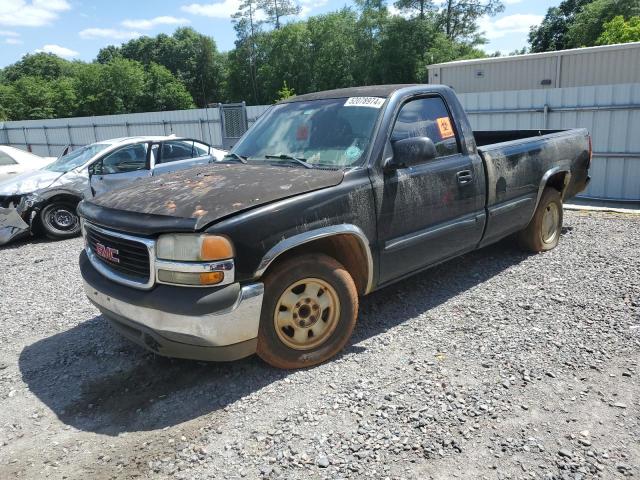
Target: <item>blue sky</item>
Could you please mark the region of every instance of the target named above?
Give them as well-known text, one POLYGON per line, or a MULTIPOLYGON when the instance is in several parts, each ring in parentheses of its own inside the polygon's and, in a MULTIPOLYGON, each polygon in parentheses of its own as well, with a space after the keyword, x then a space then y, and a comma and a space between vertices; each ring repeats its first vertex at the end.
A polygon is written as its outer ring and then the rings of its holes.
MULTIPOLYGON (((233 47, 234 37, 230 16, 237 8, 239 0, 157 0, 151 1, 127 0, 0 0, 0 67, 13 63, 27 53, 39 51, 48 51, 70 59, 93 60, 101 47, 111 44, 118 44, 137 36, 173 32, 178 26, 187 25, 214 38, 220 50, 226 51, 233 47)), ((530 25, 538 23, 548 7, 559 4, 560 0, 503 0, 506 10, 496 17, 482 19, 481 25, 489 41, 483 48, 490 53, 497 50, 506 53, 526 45, 526 37, 530 25)), ((352 3, 348 0, 300 0, 303 16, 333 11, 352 3)))

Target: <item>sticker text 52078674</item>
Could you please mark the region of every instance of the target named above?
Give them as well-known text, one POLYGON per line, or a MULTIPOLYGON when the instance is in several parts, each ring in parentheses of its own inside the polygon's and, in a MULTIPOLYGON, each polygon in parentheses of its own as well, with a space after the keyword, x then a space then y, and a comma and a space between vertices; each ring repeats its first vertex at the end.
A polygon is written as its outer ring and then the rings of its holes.
POLYGON ((385 98, 373 97, 351 97, 347 99, 344 105, 345 107, 350 106, 356 107, 360 107, 381 108, 385 101, 385 98))

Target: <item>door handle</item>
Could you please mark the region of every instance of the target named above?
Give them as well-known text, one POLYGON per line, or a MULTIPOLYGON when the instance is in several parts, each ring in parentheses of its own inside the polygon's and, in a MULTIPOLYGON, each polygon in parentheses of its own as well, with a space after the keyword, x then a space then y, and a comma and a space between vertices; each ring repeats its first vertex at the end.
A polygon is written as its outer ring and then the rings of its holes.
POLYGON ((457 171, 456 175, 458 183, 462 185, 470 183, 473 181, 473 176, 471 170, 463 170, 458 172, 457 171))

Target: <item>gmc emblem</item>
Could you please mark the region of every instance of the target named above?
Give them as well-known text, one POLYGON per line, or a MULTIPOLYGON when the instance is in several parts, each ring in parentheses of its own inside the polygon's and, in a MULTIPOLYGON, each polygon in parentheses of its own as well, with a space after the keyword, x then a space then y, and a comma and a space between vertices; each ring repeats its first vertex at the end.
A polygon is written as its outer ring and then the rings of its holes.
POLYGON ((121 262, 117 256, 119 252, 118 249, 112 248, 113 247, 108 247, 96 241, 95 248, 95 253, 102 258, 110 262, 115 263, 121 262))

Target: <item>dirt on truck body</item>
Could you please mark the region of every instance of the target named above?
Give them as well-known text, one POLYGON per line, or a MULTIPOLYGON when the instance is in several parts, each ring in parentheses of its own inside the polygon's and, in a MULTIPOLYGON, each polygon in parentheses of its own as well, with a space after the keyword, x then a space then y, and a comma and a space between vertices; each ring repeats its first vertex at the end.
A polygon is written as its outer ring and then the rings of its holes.
POLYGON ((208 360, 235 360, 255 353, 274 366, 289 368, 310 366, 329 359, 346 345, 358 319, 359 297, 422 270, 516 233, 525 250, 540 252, 555 248, 560 238, 564 201, 587 187, 592 145, 585 129, 474 132, 453 90, 435 85, 388 85, 337 90, 299 96, 280 102, 263 115, 221 162, 156 179, 139 180, 135 185, 80 203, 86 247, 79 260, 86 294, 123 335, 146 348, 166 356, 208 360))

